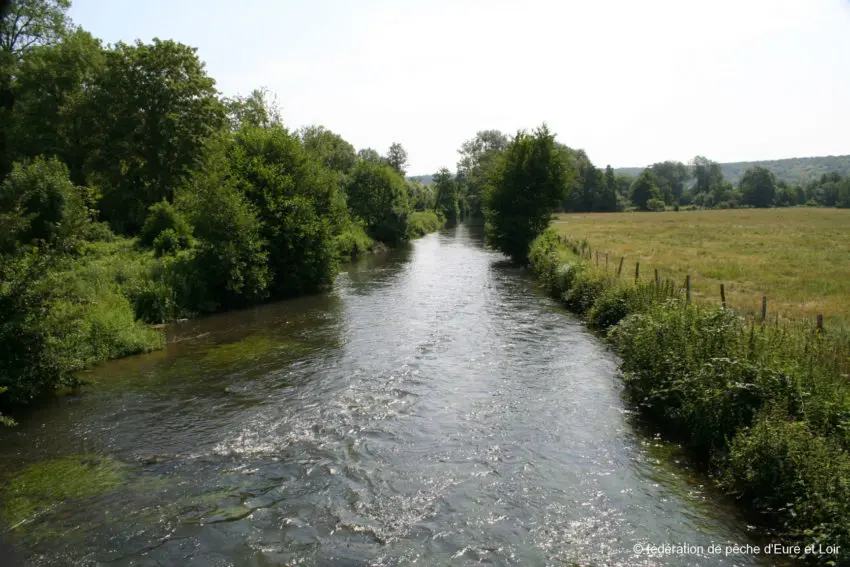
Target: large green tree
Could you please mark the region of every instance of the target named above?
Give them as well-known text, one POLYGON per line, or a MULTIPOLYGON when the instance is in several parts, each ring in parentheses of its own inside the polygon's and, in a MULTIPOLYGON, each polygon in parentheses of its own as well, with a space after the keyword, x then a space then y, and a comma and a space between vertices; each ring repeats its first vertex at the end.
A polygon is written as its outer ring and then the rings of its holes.
POLYGON ((695 183, 692 191, 696 194, 707 194, 715 191, 717 186, 721 185, 725 180, 721 166, 717 163, 702 156, 696 156, 693 160, 692 164, 695 183))
POLYGON ((518 262, 526 263, 529 244, 547 228, 558 202, 565 197, 573 176, 573 171, 555 141, 555 137, 545 124, 530 133, 519 131, 502 155, 495 166, 485 198, 486 238, 488 243, 518 262))
POLYGON ((352 172, 347 187, 348 205, 352 213, 364 221, 371 237, 386 243, 395 243, 406 238, 408 219, 411 209, 403 178, 392 168, 369 161, 360 161, 352 172))
POLYGON ((435 201, 435 210, 444 216, 447 221, 453 223, 458 221, 461 213, 458 201, 458 184, 453 174, 446 168, 441 168, 433 177, 436 192, 435 201))
POLYGON ((390 147, 387 154, 387 161, 390 167, 392 167, 397 173, 403 177, 405 176, 408 163, 408 155, 406 151, 400 143, 394 142, 390 147))
POLYGON ((478 131, 475 137, 464 142, 458 151, 460 158, 457 164, 457 179, 464 193, 470 216, 477 217, 482 216, 482 199, 488 179, 498 156, 504 151, 509 142, 508 136, 497 130, 478 131))
POLYGON ((757 166, 747 170, 741 178, 740 187, 744 204, 756 207, 764 208, 773 205, 776 198, 777 189, 775 175, 765 167, 757 166))
POLYGON ((154 40, 150 45, 138 42, 134 45, 119 43, 107 53, 104 69, 94 82, 87 100, 85 117, 90 130, 88 144, 87 177, 102 190, 101 215, 118 231, 133 234, 140 228, 150 205, 163 199, 172 200, 174 189, 200 166, 206 140, 223 126, 226 111, 217 97, 213 79, 207 76, 195 49, 172 41, 154 40))
POLYGON ((323 127, 314 125, 302 128, 299 132, 302 142, 306 150, 315 159, 330 170, 343 174, 349 174, 356 164, 357 156, 354 147, 339 135, 323 127))
POLYGON ((690 172, 685 164, 677 161, 666 161, 652 164, 650 168, 655 175, 662 195, 667 205, 678 203, 682 196, 684 191, 685 185, 691 176, 690 172))
MULTIPOLYGON (((262 223, 262 237, 267 243, 269 263, 273 278, 272 291, 275 296, 284 297, 319 291, 331 285, 337 269, 337 257, 334 242, 335 231, 347 220, 347 210, 334 175, 311 158, 304 149, 297 135, 276 124, 266 128, 247 126, 238 132, 231 150, 231 184, 245 196, 262 223)), ((237 203, 232 205, 236 209, 241 208, 237 203)))
POLYGON ((631 192, 631 198, 633 202, 640 210, 644 211, 649 210, 648 204, 651 199, 661 199, 661 193, 658 187, 657 178, 651 169, 645 169, 637 178, 632 185, 631 192))
POLYGON ((17 160, 43 155, 58 156, 69 167, 72 181, 81 185, 85 183, 84 168, 89 144, 90 126, 83 110, 88 85, 97 80, 104 67, 105 53, 100 42, 85 31, 79 30, 67 34, 59 44, 38 46, 27 51, 22 57, 18 67, 14 90, 15 103, 11 118, 11 133, 14 140, 12 159, 17 160))

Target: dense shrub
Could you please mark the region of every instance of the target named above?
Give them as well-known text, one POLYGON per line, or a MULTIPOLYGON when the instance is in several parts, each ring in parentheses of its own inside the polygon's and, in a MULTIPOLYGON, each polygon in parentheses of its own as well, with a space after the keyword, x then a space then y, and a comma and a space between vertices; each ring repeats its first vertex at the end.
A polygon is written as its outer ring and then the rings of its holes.
POLYGON ((430 211, 419 211, 411 213, 408 223, 408 238, 417 238, 435 231, 442 227, 445 223, 445 219, 441 218, 436 212, 430 211))
POLYGON ((152 205, 148 210, 148 214, 140 233, 139 238, 141 243, 146 246, 153 246, 157 237, 165 231, 170 229, 171 235, 166 239, 173 240, 179 250, 178 240, 183 240, 188 244, 188 239, 191 235, 192 228, 182 214, 170 203, 165 200, 152 205))
POLYGON ((646 206, 647 210, 655 212, 661 212, 665 210, 665 203, 663 199, 657 198, 652 198, 647 201, 646 206))
POLYGON ((14 246, 42 241, 55 248, 68 249, 75 247, 78 239, 82 237, 90 218, 82 190, 71 184, 67 167, 55 158, 46 159, 39 157, 31 162, 14 164, 12 170, 0 186, 0 210, 5 218, 2 227, 4 234, 0 234, 7 253, 11 252, 14 246))
POLYGON ((335 245, 340 262, 349 262, 365 254, 372 248, 374 241, 366 234, 365 230, 361 224, 352 221, 342 232, 335 237, 335 245))

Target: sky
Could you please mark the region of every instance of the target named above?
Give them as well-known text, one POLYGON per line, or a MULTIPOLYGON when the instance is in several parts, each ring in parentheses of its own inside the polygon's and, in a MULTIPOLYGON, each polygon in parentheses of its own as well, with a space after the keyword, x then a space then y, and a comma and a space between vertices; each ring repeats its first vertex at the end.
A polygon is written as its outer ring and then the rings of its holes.
POLYGON ((686 162, 699 154, 720 162, 850 154, 850 1, 846 0, 370 0, 241 0, 73 0, 70 14, 76 23, 108 43, 170 38, 195 47, 220 91, 227 97, 263 87, 274 93, 287 128, 320 123, 359 148, 372 147, 384 154, 392 142, 400 142, 408 152, 410 175, 431 173, 444 166, 454 171, 460 145, 480 130, 497 129, 510 133, 547 123, 560 142, 585 150, 596 166, 642 166, 669 159, 686 162))

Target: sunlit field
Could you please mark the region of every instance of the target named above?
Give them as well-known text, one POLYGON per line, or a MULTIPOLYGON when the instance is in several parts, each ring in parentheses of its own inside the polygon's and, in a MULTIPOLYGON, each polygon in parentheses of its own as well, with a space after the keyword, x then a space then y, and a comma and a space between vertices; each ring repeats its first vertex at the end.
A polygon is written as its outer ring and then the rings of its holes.
POLYGON ((554 225, 560 233, 575 239, 588 241, 594 258, 598 249, 602 263, 607 252, 611 269, 615 270, 621 257, 625 258, 621 277, 634 277, 635 263, 640 262, 641 278, 652 278, 657 268, 661 278, 671 278, 683 283, 687 274, 691 276, 693 299, 720 303, 720 283, 725 285, 727 305, 742 311, 761 312, 762 295, 768 297, 768 318, 815 319, 818 313, 824 314, 825 327, 834 326, 850 327, 850 210, 815 208, 791 208, 783 209, 710 210, 654 213, 560 214, 554 225))

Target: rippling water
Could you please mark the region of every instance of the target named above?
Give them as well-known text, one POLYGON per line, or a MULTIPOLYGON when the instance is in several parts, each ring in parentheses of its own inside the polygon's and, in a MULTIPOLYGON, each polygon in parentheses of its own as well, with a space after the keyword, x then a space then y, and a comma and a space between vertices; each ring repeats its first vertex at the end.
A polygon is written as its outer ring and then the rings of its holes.
POLYGON ((729 560, 691 555, 650 558, 633 554, 634 544, 752 543, 744 522, 701 485, 705 481, 674 464, 675 450, 635 429, 622 401, 615 359, 609 348, 538 291, 530 276, 481 246, 480 233, 463 225, 415 241, 410 248, 371 258, 340 275, 334 292, 185 323, 170 329, 168 350, 105 364, 88 374, 95 383, 80 396, 63 398, 35 413, 14 430, 0 432, 0 472, 7 475, 67 456, 80 459, 102 458, 120 468, 120 480, 82 497, 51 501, 48 494, 8 537, 31 565, 183 566, 360 565, 614 565, 769 564, 752 555, 729 560))

